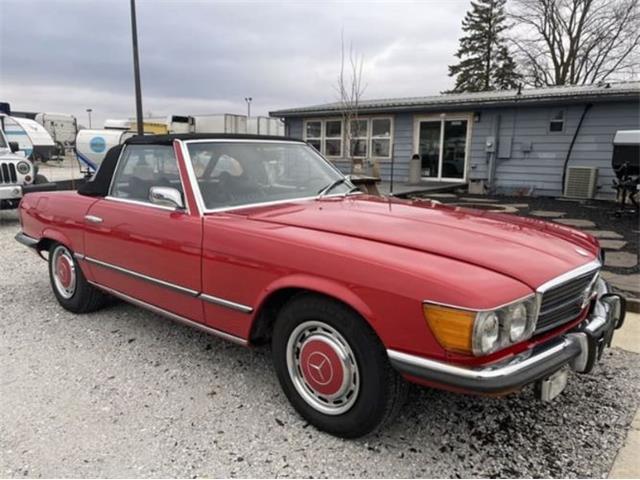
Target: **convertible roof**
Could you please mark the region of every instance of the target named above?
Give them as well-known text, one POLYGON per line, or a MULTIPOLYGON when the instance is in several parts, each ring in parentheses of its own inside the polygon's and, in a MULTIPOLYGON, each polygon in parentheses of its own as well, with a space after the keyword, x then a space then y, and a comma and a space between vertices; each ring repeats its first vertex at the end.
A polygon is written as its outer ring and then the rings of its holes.
POLYGON ((299 139, 279 136, 257 135, 247 134, 193 133, 183 133, 181 134, 149 135, 140 135, 134 136, 125 141, 126 144, 140 144, 144 145, 155 144, 170 144, 175 140, 206 140, 210 139, 215 140, 223 139, 244 140, 259 140, 282 141, 294 141, 304 143, 299 139))

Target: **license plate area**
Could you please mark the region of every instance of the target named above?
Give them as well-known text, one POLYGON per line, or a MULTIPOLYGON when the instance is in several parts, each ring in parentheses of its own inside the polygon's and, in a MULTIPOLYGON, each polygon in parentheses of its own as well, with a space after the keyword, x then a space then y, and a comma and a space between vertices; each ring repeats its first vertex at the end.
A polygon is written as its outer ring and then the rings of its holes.
POLYGON ((541 401, 550 402, 562 393, 567 385, 568 377, 568 369, 562 368, 545 378, 536 382, 536 395, 541 401))

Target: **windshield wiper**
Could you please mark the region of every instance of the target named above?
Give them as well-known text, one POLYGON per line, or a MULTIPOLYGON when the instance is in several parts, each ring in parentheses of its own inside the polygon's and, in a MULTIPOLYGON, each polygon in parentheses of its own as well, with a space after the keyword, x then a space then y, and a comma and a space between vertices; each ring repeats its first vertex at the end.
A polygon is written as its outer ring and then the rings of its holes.
POLYGON ((347 179, 344 177, 340 177, 325 187, 324 187, 318 191, 318 199, 322 198, 325 195, 336 187, 344 183, 347 179))

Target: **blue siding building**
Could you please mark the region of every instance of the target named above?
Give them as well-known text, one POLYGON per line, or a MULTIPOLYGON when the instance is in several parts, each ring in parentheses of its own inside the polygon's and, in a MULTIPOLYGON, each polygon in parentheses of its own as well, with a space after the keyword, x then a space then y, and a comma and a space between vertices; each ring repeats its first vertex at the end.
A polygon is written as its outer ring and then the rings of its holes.
POLYGON ((357 120, 345 121, 339 103, 274 111, 269 115, 284 119, 288 136, 304 139, 315 147, 344 172, 351 173, 353 163, 375 163, 384 181, 389 179, 393 159, 394 181, 448 182, 467 183, 473 191, 505 193, 519 192, 545 196, 560 196, 563 192, 562 182, 565 165, 597 168, 597 198, 611 198, 615 192, 611 187, 614 174, 611 165, 614 135, 617 130, 640 130, 640 82, 625 82, 594 86, 552 87, 546 88, 362 101, 358 109, 357 120), (419 156, 411 168, 411 157, 419 156))

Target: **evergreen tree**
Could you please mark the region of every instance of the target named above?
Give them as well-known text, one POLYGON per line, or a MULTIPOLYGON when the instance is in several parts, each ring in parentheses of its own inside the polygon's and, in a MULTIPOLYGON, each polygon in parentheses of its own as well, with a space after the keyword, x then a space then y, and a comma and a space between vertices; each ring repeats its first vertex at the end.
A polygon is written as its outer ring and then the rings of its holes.
POLYGON ((456 76, 455 85, 451 92, 475 92, 502 89, 513 88, 517 85, 519 77, 516 71, 516 65, 509 52, 502 34, 508 27, 506 23, 505 7, 506 0, 479 0, 471 2, 471 10, 467 12, 462 24, 464 34, 460 39, 460 46, 455 56, 460 60, 457 64, 449 66, 449 76, 456 76))

